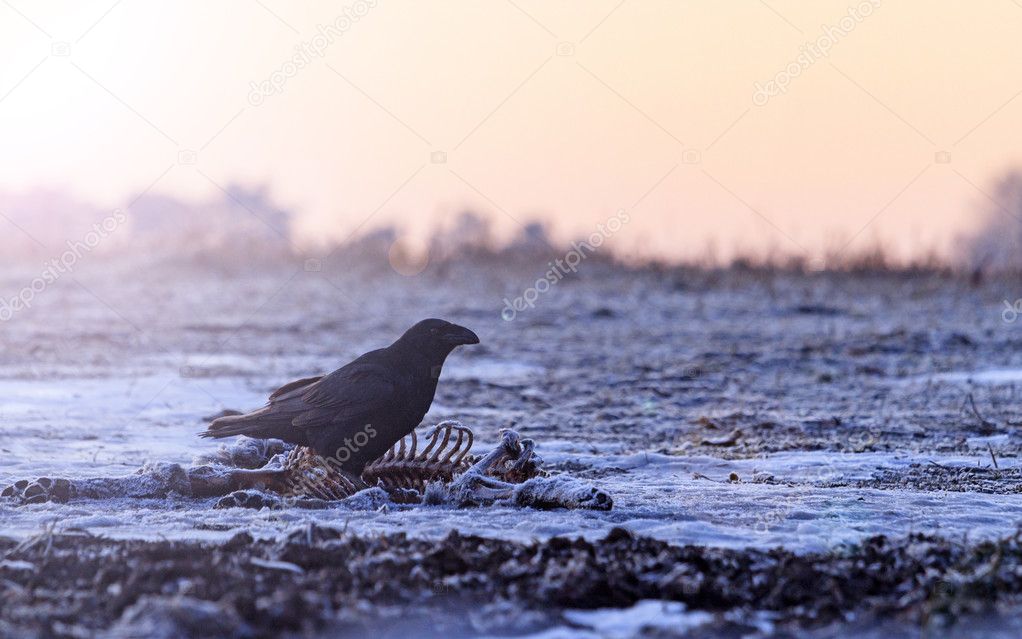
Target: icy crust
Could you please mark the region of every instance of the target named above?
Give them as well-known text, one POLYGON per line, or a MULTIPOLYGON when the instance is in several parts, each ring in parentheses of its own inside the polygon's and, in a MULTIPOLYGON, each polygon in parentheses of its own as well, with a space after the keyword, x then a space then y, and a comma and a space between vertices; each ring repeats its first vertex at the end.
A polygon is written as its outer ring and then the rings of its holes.
MULTIPOLYGON (((242 436, 228 442, 221 443, 215 452, 198 455, 193 458, 193 466, 215 465, 235 468, 252 469, 261 468, 271 463, 276 456, 285 454, 292 446, 278 439, 256 439, 242 436)), ((277 461, 282 464, 282 459, 277 461)))
POLYGON ((250 626, 244 622, 235 610, 210 601, 204 601, 186 596, 172 596, 146 595, 124 610, 120 618, 101 636, 105 639, 179 639, 183 637, 224 637, 249 638, 257 636, 250 626))
MULTIPOLYGON (((106 500, 118 498, 164 498, 174 494, 192 497, 193 491, 189 471, 179 464, 167 463, 151 463, 144 466, 134 475, 110 478, 89 478, 72 480, 43 477, 35 480, 20 480, 0 491, 0 497, 7 497, 23 504, 35 504, 47 502, 66 503, 74 499, 85 499, 106 500)), ((202 467, 195 472, 204 472, 202 467)))
POLYGON ((162 498, 174 494, 192 496, 192 485, 188 470, 179 464, 167 463, 149 463, 144 466, 134 475, 121 478, 98 478, 78 480, 73 481, 78 498, 93 499, 108 499, 120 497, 143 498, 162 498))
MULTIPOLYGON (((777 453, 764 458, 731 460, 709 457, 682 457, 652 453, 621 453, 618 445, 601 446, 553 440, 542 445, 546 466, 564 472, 546 480, 552 483, 574 478, 580 486, 596 486, 614 496, 613 510, 585 509, 523 510, 514 500, 534 497, 544 482, 518 484, 515 493, 480 509, 454 495, 450 485, 430 485, 420 507, 397 503, 383 490, 364 491, 339 503, 310 500, 282 501, 279 495, 258 491, 204 498, 174 491, 186 489, 178 469, 155 464, 153 475, 97 483, 93 490, 123 490, 153 497, 120 497, 18 505, 14 499, 0 499, 0 516, 6 535, 27 536, 56 520, 61 528, 82 528, 111 537, 225 540, 239 530, 260 538, 275 538, 291 527, 312 523, 342 526, 357 534, 404 533, 421 538, 444 536, 449 530, 520 541, 570 534, 596 540, 616 526, 673 543, 698 543, 713 547, 770 548, 781 545, 797 553, 820 551, 878 534, 905 535, 920 531, 935 531, 950 538, 991 539, 1012 533, 1022 518, 1022 505, 1015 494, 923 490, 887 481, 917 468, 932 469, 935 479, 940 468, 974 468, 981 460, 969 457, 880 453, 777 453)), ((227 467, 210 465, 214 474, 227 467)), ((1011 476, 1002 464, 1002 476, 1011 476)))
MULTIPOLYGON (((195 498, 220 497, 213 508, 326 509, 333 500, 352 510, 378 510, 394 504, 424 501, 430 505, 483 506, 495 503, 543 509, 569 508, 610 509, 614 502, 607 493, 589 484, 564 475, 539 476, 532 440, 522 440, 514 431, 504 431, 500 443, 489 453, 470 466, 459 461, 468 453, 467 448, 451 468, 467 468, 446 481, 431 481, 426 488, 428 495, 422 500, 413 483, 406 487, 393 481, 369 487, 357 477, 348 496, 322 497, 322 489, 295 494, 290 482, 276 479, 296 463, 316 463, 318 458, 306 452, 289 458, 294 448, 279 440, 256 440, 243 437, 220 446, 215 453, 196 457, 198 465, 187 467, 172 463, 148 463, 131 476, 110 478, 20 480, 2 490, 0 495, 23 505, 51 502, 67 503, 73 500, 164 499, 174 495, 195 498), (358 485, 366 487, 355 492, 358 485)), ((428 457, 418 464, 414 446, 409 456, 403 442, 399 445, 402 456, 395 458, 392 453, 370 466, 379 469, 389 462, 407 475, 422 467, 431 471, 435 468, 428 457)), ((313 466, 300 469, 303 479, 325 480, 323 467, 313 466)), ((449 437, 445 437, 434 457, 441 463, 440 455, 449 437)), ((439 438, 440 424, 433 431, 434 444, 439 438)))
POLYGON ((550 477, 539 477, 531 479, 515 488, 512 499, 516 505, 545 509, 563 507, 602 510, 611 510, 613 503, 609 494, 598 488, 564 475, 550 477))

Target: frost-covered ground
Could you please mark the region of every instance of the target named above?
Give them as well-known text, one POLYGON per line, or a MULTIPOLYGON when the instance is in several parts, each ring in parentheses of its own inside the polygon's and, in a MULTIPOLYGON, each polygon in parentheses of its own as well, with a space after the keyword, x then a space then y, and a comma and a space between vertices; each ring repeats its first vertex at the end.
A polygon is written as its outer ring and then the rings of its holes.
MULTIPOLYGON (((973 288, 963 281, 931 277, 755 274, 746 272, 628 271, 595 262, 583 264, 577 277, 559 282, 511 321, 502 320, 503 299, 521 296, 547 268, 536 264, 451 263, 414 277, 329 262, 307 271, 300 262, 252 271, 218 266, 86 265, 36 296, 30 310, 18 312, 0 331, 0 488, 21 479, 107 477, 131 474, 148 462, 188 463, 219 445, 196 437, 208 417, 226 409, 255 409, 281 382, 333 369, 366 350, 387 344, 418 319, 435 315, 469 326, 483 338, 480 346, 460 349, 448 360, 428 423, 454 417, 477 431, 476 453, 490 449, 504 426, 535 439, 547 467, 589 481, 614 495, 611 512, 400 506, 367 509, 343 504, 324 510, 214 510, 212 501, 173 495, 157 499, 119 498, 25 505, 0 499, 0 536, 25 538, 47 528, 82 529, 105 537, 224 541, 241 531, 268 540, 311 522, 342 527, 357 535, 396 532, 437 539, 451 531, 523 542, 563 535, 600 539, 616 526, 672 544, 737 549, 783 547, 794 552, 820 552, 876 535, 932 534, 969 543, 1013 535, 1022 519, 1019 425, 1022 421, 1022 322, 1004 321, 1004 300, 1019 298, 1022 284, 990 283, 973 288)), ((32 273, 8 273, 1 281, 7 296, 29 283, 32 273)), ((638 603, 628 618, 649 618, 652 603, 638 603)), ((673 609, 667 613, 690 621, 702 613, 673 609)), ((620 612, 605 612, 610 626, 623 624, 620 612)))

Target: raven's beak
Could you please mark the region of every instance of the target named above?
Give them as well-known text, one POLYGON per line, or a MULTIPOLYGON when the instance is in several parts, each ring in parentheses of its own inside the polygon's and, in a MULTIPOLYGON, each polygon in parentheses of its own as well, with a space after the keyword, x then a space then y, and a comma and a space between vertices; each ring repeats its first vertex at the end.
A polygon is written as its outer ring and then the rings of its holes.
POLYGON ((446 342, 455 346, 464 345, 476 344, 480 343, 479 337, 472 331, 462 326, 452 324, 445 330, 444 339, 446 342))

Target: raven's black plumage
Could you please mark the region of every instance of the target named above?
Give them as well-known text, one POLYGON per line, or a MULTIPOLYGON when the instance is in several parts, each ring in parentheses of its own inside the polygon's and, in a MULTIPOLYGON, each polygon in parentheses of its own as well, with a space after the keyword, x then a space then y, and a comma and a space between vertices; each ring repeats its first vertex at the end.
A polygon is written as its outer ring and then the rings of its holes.
POLYGON ((266 406, 249 414, 219 418, 201 436, 219 438, 242 435, 258 438, 278 438, 288 442, 311 447, 321 456, 333 458, 344 470, 358 474, 366 464, 376 459, 419 424, 431 405, 442 366, 449 353, 459 345, 479 343, 478 337, 468 329, 440 319, 427 319, 416 324, 390 346, 366 353, 345 366, 325 376, 306 378, 286 384, 271 395, 266 406))

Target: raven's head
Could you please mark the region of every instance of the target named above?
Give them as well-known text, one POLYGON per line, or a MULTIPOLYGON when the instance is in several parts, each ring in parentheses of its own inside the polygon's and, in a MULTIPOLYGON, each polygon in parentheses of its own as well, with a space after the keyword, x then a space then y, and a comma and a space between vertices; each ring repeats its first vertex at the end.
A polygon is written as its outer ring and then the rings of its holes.
POLYGON ((478 344, 480 340, 474 332, 464 327, 439 319, 427 319, 419 322, 406 331, 396 344, 407 344, 418 352, 435 357, 439 357, 441 362, 456 347, 462 345, 478 344))

